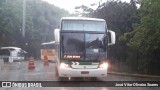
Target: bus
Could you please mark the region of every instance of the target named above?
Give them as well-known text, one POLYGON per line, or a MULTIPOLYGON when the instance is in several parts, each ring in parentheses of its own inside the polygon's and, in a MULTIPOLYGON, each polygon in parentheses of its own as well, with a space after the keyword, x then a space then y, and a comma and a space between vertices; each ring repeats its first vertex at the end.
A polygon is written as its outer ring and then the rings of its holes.
POLYGON ((25 60, 25 59, 27 52, 18 47, 13 47, 9 46, 11 47, 1 47, 0 50, 0 58, 4 60, 4 62, 9 62, 20 61, 25 60))
POLYGON ((41 60, 44 60, 44 57, 47 56, 48 60, 52 62, 55 62, 55 41, 49 41, 51 42, 46 42, 41 44, 41 60))
POLYGON ((54 31, 56 50, 57 54, 56 63, 56 71, 59 80, 68 79, 72 77, 82 77, 86 78, 91 77, 89 78, 105 77, 107 76, 108 64, 107 62, 108 46, 111 45, 115 44, 115 32, 112 31, 107 29, 107 26, 105 20, 101 19, 93 18, 73 17, 62 17, 61 22, 60 29, 55 29, 54 31))

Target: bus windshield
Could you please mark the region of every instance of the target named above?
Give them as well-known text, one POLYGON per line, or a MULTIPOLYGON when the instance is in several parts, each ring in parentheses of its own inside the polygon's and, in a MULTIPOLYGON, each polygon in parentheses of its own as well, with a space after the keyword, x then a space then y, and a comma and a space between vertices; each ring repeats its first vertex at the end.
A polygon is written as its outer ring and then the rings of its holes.
POLYGON ((68 30, 79 31, 83 31, 81 30, 86 31, 98 31, 105 32, 105 25, 106 25, 105 21, 97 21, 83 20, 63 20, 62 23, 62 30, 68 30))
POLYGON ((61 39, 62 37, 61 43, 62 57, 63 59, 72 60, 100 60, 105 58, 106 56, 106 45, 104 39, 105 34, 103 33, 97 33, 99 34, 91 33, 75 33, 71 32, 73 33, 61 33, 61 39))
POLYGON ((54 45, 55 41, 51 41, 51 42, 42 43, 41 46, 42 49, 54 49, 55 47, 55 43, 54 45))
POLYGON ((55 59, 55 49, 56 47, 54 43, 55 43, 55 41, 51 41, 51 42, 42 43, 41 46, 41 59, 43 60, 46 55, 48 59, 49 60, 54 61, 55 59))

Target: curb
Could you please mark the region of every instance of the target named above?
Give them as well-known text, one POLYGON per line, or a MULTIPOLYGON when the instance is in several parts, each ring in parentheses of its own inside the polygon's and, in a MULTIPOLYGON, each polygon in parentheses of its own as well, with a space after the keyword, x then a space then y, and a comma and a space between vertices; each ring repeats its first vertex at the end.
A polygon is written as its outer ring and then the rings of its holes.
POLYGON ((108 72, 108 74, 118 75, 125 76, 140 77, 143 78, 147 78, 160 79, 160 76, 147 75, 137 74, 132 74, 126 73, 114 72, 108 72))

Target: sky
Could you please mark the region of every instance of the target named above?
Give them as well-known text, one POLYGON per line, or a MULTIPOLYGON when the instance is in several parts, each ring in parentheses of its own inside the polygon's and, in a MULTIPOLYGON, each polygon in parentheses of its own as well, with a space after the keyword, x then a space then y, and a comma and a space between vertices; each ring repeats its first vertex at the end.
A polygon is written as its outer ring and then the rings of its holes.
MULTIPOLYGON (((74 9, 77 5, 78 6, 84 5, 89 6, 94 3, 95 3, 99 4, 97 3, 101 1, 101 2, 105 2, 108 0, 42 0, 45 1, 51 4, 55 4, 54 5, 64 9, 70 12, 71 13, 72 13, 76 10, 74 9)), ((131 1, 129 0, 120 0, 124 2, 124 1, 129 2, 131 1)), ((95 9, 98 8, 96 7, 98 6, 95 6, 91 8, 95 9)))

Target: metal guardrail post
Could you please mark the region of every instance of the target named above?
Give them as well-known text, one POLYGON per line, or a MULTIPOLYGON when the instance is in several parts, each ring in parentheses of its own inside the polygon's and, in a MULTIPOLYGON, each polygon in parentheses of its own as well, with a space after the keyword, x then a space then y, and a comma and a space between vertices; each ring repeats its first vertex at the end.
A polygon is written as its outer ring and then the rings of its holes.
POLYGON ((3 59, 0 58, 0 69, 1 71, 4 63, 3 59))
POLYGON ((11 57, 9 57, 9 62, 12 63, 13 63, 13 58, 11 57))

